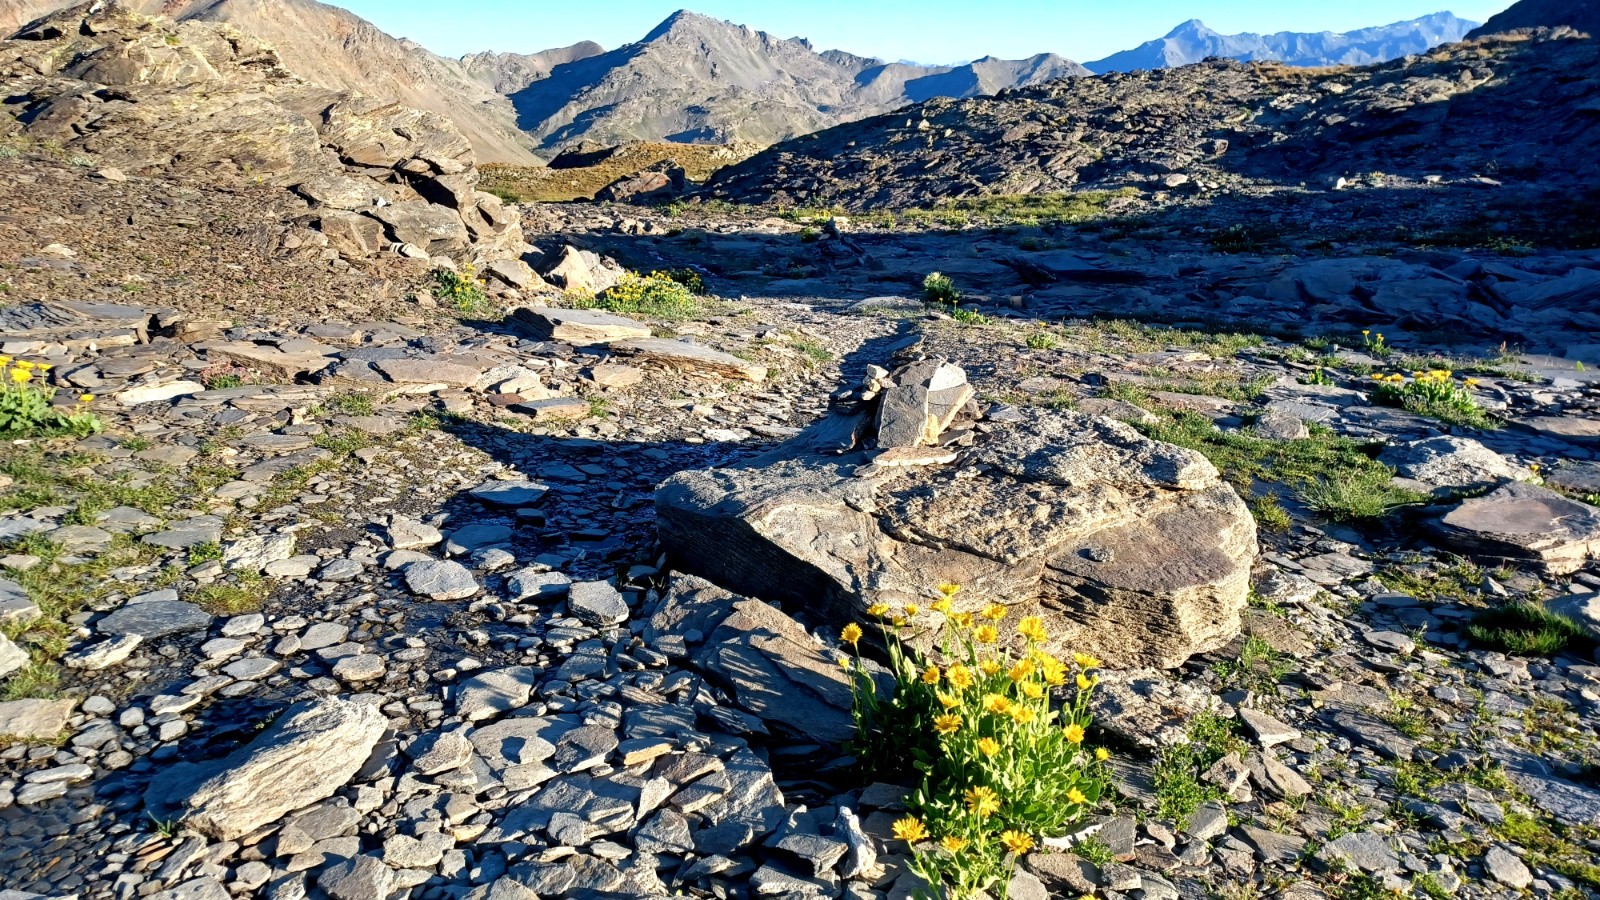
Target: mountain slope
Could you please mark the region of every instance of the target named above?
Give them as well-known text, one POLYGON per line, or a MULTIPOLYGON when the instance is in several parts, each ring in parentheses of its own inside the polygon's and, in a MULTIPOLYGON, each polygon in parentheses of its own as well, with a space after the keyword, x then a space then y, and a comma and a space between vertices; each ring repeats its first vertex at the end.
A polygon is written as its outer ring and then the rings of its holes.
POLYGON ((599 55, 605 52, 603 47, 591 41, 586 41, 567 47, 548 50, 532 54, 501 52, 484 52, 463 56, 460 61, 467 72, 499 94, 506 95, 516 93, 534 82, 549 76, 555 67, 599 55))
POLYGON ((1600 37, 1600 0, 1521 0, 1508 9, 1494 16, 1472 33, 1473 37, 1499 33, 1521 28, 1569 26, 1589 34, 1593 37, 1600 37))
POLYGON ((62 0, 0 0, 0 40, 9 37, 23 26, 47 14, 66 7, 71 4, 62 0))
POLYGON ((1078 64, 1049 54, 1015 62, 987 58, 958 67, 928 67, 884 62, 837 51, 817 53, 806 40, 786 39, 682 10, 668 18, 642 40, 606 53, 556 66, 547 78, 533 82, 511 96, 521 124, 547 153, 583 140, 606 144, 654 140, 685 142, 772 142, 882 112, 934 96, 967 97, 1065 76, 1087 74, 1078 64))
POLYGON ((1477 24, 1444 12, 1416 19, 1344 33, 1303 33, 1285 32, 1263 35, 1249 33, 1225 35, 1212 30, 1196 19, 1183 23, 1163 37, 1085 65, 1095 73, 1175 67, 1199 62, 1213 56, 1247 61, 1274 60, 1297 66, 1367 65, 1425 51, 1440 44, 1458 41, 1477 24))
POLYGON ((704 193, 715 199, 797 206, 842 206, 848 209, 923 207, 954 198, 1067 192, 1085 186, 1166 188, 1168 175, 1184 176, 1171 185, 1234 184, 1255 178, 1298 185, 1334 176, 1376 172, 1453 177, 1484 175, 1521 182, 1600 179, 1600 159, 1591 151, 1600 141, 1600 81, 1577 73, 1600 71, 1600 41, 1572 39, 1547 31, 1525 38, 1457 43, 1420 57, 1335 73, 1221 59, 1184 67, 1061 80, 988 98, 934 101, 779 144, 714 176, 704 193))
MULTIPOLYGON (((273 45, 286 69, 314 83, 447 116, 470 141, 482 162, 537 164, 528 149, 529 140, 516 129, 514 112, 508 100, 469 74, 461 63, 434 55, 413 42, 392 37, 370 23, 342 9, 311 0, 122 0, 122 5, 143 14, 166 16, 178 21, 197 21, 230 24, 273 45)), ((52 0, 0 0, 0 31, 8 35, 22 24, 73 4, 52 0), (5 27, 20 18, 17 26, 5 27)))

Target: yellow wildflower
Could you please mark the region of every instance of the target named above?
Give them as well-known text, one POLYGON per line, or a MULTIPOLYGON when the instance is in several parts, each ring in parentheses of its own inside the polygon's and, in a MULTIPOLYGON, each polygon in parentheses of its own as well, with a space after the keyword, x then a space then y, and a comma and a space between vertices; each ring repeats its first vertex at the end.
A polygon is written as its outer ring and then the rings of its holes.
POLYGON ((1097 761, 1104 762, 1110 758, 1110 752, 1105 748, 1102 747, 1095 750, 1095 757, 1097 761))
POLYGON ((1369 329, 1363 329, 1362 332, 1363 335, 1369 335, 1371 334, 1371 330, 1369 329))
POLYGON ((962 589, 960 585, 949 583, 942 583, 934 589, 946 599, 953 599, 962 589))
POLYGON ((1019 725, 1027 725, 1034 721, 1037 713, 1032 708, 1027 706, 1018 704, 1013 706, 1010 712, 1010 716, 1015 723, 1019 725))
POLYGON ((1079 788, 1073 787, 1068 791, 1067 796, 1068 801, 1075 804, 1082 805, 1088 803, 1088 799, 1079 788))
POLYGON ((1040 668, 1044 681, 1051 686, 1062 686, 1066 680, 1066 668, 1064 664, 1053 657, 1047 657, 1040 660, 1040 668))
POLYGON ((930 665, 923 673, 920 680, 925 684, 930 686, 938 684, 941 678, 940 670, 934 665, 930 665))
POLYGON ((15 363, 16 368, 26 371, 33 369, 35 364, 31 362, 23 360, 20 360, 15 363))
POLYGON ((993 789, 985 786, 977 786, 969 789, 965 792, 965 800, 969 812, 979 816, 985 818, 999 811, 1000 804, 998 796, 993 789))
POLYGON ((1040 699, 1044 696, 1045 690, 1044 686, 1036 682, 1030 681, 1020 685, 1019 689, 1025 697, 1032 700, 1036 700, 1040 699))
POLYGON ((903 614, 897 613, 889 618, 889 620, 894 627, 902 627, 907 624, 907 620, 903 614))
POLYGON ((852 661, 846 656, 841 656, 836 660, 840 668, 849 671, 852 667, 852 661))
POLYGON ((940 840, 940 846, 946 851, 953 854, 958 853, 967 847, 969 843, 967 840, 954 836, 948 836, 940 840))
POLYGON ((1087 669, 1091 669, 1098 668, 1102 665, 1101 660, 1093 656, 1080 653, 1074 653, 1073 658, 1075 662, 1080 668, 1087 669))
POLYGON ((946 714, 935 717, 934 722, 935 729, 942 735, 947 735, 952 734, 959 730, 963 724, 960 716, 955 714, 946 714))
POLYGON ((850 623, 843 628, 840 637, 843 642, 853 645, 857 644, 863 635, 862 629, 855 623, 850 623))
POLYGON ((998 640, 998 629, 992 625, 986 624, 977 627, 974 631, 974 639, 980 643, 993 643, 998 640))
POLYGON ((946 678, 950 684, 959 690, 964 690, 973 686, 976 680, 970 669, 962 664, 955 664, 946 673, 946 678))
POLYGON ((1034 842, 1032 838, 1026 834, 1015 830, 1006 830, 1000 837, 1001 842, 1014 854, 1022 854, 1033 848, 1034 842))
POLYGON ((980 664, 980 668, 986 676, 992 676, 998 673, 1002 667, 999 661, 992 659, 985 659, 980 664))
POLYGON ((913 604, 907 604, 904 608, 905 615, 909 617, 914 617, 920 613, 920 606, 913 604))
POLYGON ((86 393, 79 396, 78 402, 83 403, 92 403, 95 399, 93 394, 86 393))
POLYGON ((0 366, 8 365, 12 362, 12 357, 8 356, 0 356, 0 366))
POLYGON ((1012 682, 1020 682, 1028 678, 1034 673, 1035 667, 1031 661, 1025 659, 1016 663, 1008 672, 1008 676, 1012 682))
POLYGON ((947 709, 951 709, 960 705, 960 700, 953 695, 942 692, 936 692, 936 698, 943 708, 947 709))
POLYGON ((970 612, 952 613, 950 619, 952 623, 962 628, 970 628, 973 622, 973 617, 970 612))
POLYGON ((1068 741, 1073 744, 1081 744, 1085 737, 1085 730, 1079 723, 1071 723, 1065 727, 1065 736, 1068 741))
POLYGON ((868 607, 867 612, 868 615, 875 618, 883 618, 889 613, 889 605, 882 603, 876 603, 868 607))
POLYGON ((38 370, 42 373, 48 372, 55 367, 51 364, 46 364, 42 363, 37 365, 38 370))
POLYGON ((28 382, 31 377, 29 372, 20 368, 15 368, 11 370, 11 380, 17 384, 28 382))
POLYGON ((1031 641, 1041 644, 1047 640, 1048 634, 1040 618, 1036 616, 1028 616, 1019 621, 1017 628, 1019 634, 1031 641))
POLYGON ((896 839, 912 843, 926 840, 929 836, 926 826, 920 821, 912 817, 906 817, 893 822, 893 833, 896 839))
POLYGON ((988 694, 983 699, 983 706, 988 712, 1000 715, 1005 715, 1012 709, 1012 701, 1002 695, 996 694, 988 694))
POLYGON ((982 610, 981 615, 986 619, 993 621, 1000 621, 1006 617, 1008 610, 1004 605, 998 604, 990 604, 982 610))
POLYGON ((977 743, 977 747, 981 753, 988 757, 992 757, 997 754, 1001 749, 999 744, 993 737, 983 737, 977 743))
POLYGON ((1079 690, 1088 690, 1096 683, 1083 673, 1079 673, 1076 677, 1076 684, 1079 690))
POLYGON ((930 609, 941 614, 949 613, 952 607, 951 602, 947 599, 942 598, 935 601, 930 604, 930 609))

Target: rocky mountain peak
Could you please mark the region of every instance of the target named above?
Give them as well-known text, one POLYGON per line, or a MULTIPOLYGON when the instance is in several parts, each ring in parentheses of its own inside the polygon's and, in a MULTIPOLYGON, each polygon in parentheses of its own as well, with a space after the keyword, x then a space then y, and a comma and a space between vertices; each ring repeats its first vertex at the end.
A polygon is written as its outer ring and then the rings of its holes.
POLYGON ((1196 18, 1185 21, 1174 28, 1164 37, 1169 38, 1210 36, 1217 33, 1204 24, 1202 20, 1196 18))

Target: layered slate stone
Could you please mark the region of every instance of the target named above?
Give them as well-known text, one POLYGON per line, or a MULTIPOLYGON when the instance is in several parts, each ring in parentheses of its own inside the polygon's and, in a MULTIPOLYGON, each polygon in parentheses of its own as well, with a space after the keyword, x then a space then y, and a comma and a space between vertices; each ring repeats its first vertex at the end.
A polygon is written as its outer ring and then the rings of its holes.
POLYGON ((333 698, 296 703, 248 745, 216 764, 183 764, 167 769, 152 783, 145 802, 153 809, 181 808, 185 825, 218 840, 235 840, 298 809, 330 797, 360 770, 385 730, 387 720, 375 706, 333 698))
POLYGON ((613 348, 641 363, 680 372, 701 373, 727 378, 745 380, 758 383, 766 380, 768 367, 708 347, 684 341, 659 338, 648 338, 623 341, 613 344, 613 348))
POLYGON ((741 597, 696 576, 676 576, 666 596, 650 618, 642 636, 653 646, 683 646, 694 666, 725 687, 738 705, 763 720, 797 736, 843 744, 856 732, 851 714, 852 690, 847 676, 799 623, 771 604, 741 597))
POLYGON ((1542 566, 1551 575, 1569 575, 1581 569, 1587 561, 1600 555, 1600 509, 1564 496, 1539 485, 1508 483, 1484 496, 1466 500, 1441 517, 1433 526, 1438 539, 1445 545, 1476 556, 1531 562, 1542 566))
MULTIPOLYGON (((993 430, 955 465, 933 468, 890 469, 873 478, 855 477, 867 454, 822 452, 853 427, 840 413, 778 449, 740 466, 680 473, 657 491, 658 525, 663 543, 680 567, 736 592, 778 602, 805 619, 830 624, 856 617, 872 603, 924 602, 941 581, 966 585, 958 606, 972 612, 993 600, 1043 617, 1058 647, 1092 652, 1116 666, 1178 666, 1191 655, 1220 647, 1239 630, 1256 543, 1255 524, 1243 502, 1206 459, 1193 451, 1148 440, 1123 423, 1066 412, 1034 409, 993 430)), ((938 617, 926 613, 915 623, 930 643, 938 617)))
POLYGON ((602 311, 552 308, 520 308, 512 312, 513 321, 539 339, 556 341, 579 346, 610 343, 614 341, 651 338, 651 329, 645 323, 602 311))
POLYGON ((927 360, 907 366, 896 373, 882 394, 878 414, 878 445, 885 450, 933 444, 948 427, 974 394, 963 370, 958 366, 935 360, 927 360))

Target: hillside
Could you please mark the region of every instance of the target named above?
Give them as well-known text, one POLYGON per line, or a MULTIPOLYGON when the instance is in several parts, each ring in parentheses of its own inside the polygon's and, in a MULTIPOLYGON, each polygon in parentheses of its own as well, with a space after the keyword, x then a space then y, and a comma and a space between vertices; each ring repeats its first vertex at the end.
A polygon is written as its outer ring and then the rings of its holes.
MULTIPOLYGON (((527 149, 530 142, 516 129, 514 112, 506 99, 468 73, 462 63, 434 55, 413 42, 391 37, 370 23, 342 9, 311 0, 122 0, 122 4, 145 14, 163 15, 175 20, 227 23, 272 44, 286 68, 313 83, 433 112, 448 117, 472 144, 475 152, 484 161, 532 165, 538 162, 527 149)), ((2 27, 10 20, 26 21, 70 4, 49 0, 0 0, 0 30, 7 34, 16 29, 2 27)))
POLYGON ((1478 24, 1444 11, 1416 19, 1343 33, 1323 32, 1318 33, 1220 34, 1197 19, 1186 21, 1163 37, 1084 65, 1095 73, 1174 67, 1196 63, 1215 56, 1243 61, 1279 61, 1293 66, 1367 65, 1425 51, 1441 44, 1457 41, 1478 24))
POLYGON ((604 144, 665 140, 686 143, 774 142, 937 96, 965 97, 1087 72, 1073 62, 1047 54, 1018 62, 987 58, 960 67, 930 67, 887 63, 840 52, 817 53, 805 40, 790 40, 681 10, 634 44, 558 67, 548 76, 512 94, 521 125, 547 154, 582 140, 604 144))
POLYGON ((1568 26, 1600 38, 1600 0, 1521 0, 1508 9, 1492 17, 1470 36, 1475 37, 1524 28, 1568 26))
POLYGON ((1600 118, 1592 114, 1600 82, 1572 74, 1597 71, 1600 43, 1545 35, 1532 39, 1488 40, 1447 46, 1425 57, 1335 72, 1295 69, 1276 64, 1215 61, 1179 68, 1071 79, 988 98, 958 101, 938 100, 779 145, 714 177, 707 194, 720 199, 865 208, 923 206, 948 198, 1061 192, 1080 186, 1158 185, 1173 174, 1183 181, 1262 177, 1300 183, 1372 171, 1461 177, 1488 174, 1504 179, 1581 178, 1600 175, 1600 164, 1589 149, 1600 136, 1600 118))

